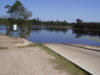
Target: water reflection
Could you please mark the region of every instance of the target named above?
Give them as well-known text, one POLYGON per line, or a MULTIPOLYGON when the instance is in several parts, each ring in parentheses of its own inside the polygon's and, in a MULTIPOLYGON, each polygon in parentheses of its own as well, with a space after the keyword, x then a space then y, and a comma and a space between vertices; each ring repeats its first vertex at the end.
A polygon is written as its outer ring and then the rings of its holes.
POLYGON ((75 29, 64 28, 56 27, 48 27, 44 26, 46 27, 41 26, 43 27, 38 26, 24 25, 18 25, 18 29, 17 31, 13 31, 13 25, 7 25, 3 26, 5 25, 0 25, 0 33, 1 33, 12 36, 17 37, 22 37, 27 39, 33 42, 40 43, 71 43, 69 44, 73 43, 78 44, 83 44, 96 45, 100 45, 100 41, 99 43, 96 41, 87 39, 87 37, 90 38, 92 37, 93 39, 96 38, 96 39, 99 38, 100 40, 100 31, 92 30, 75 29))
POLYGON ((40 32, 42 29, 42 27, 31 27, 31 31, 33 31, 40 32))
MULTIPOLYGON (((58 33, 61 32, 65 34, 66 33, 69 31, 69 28, 64 28, 50 27, 43 27, 33 26, 33 27, 30 25, 18 25, 18 30, 16 31, 13 30, 13 25, 5 25, 7 26, 1 25, 0 28, 1 31, 5 29, 6 31, 6 35, 9 35, 14 36, 16 33, 16 36, 27 38, 31 33, 31 31, 34 32, 41 32, 41 30, 45 30, 51 32, 51 33, 54 32, 58 33)), ((97 37, 95 36, 99 37, 100 37, 100 31, 95 30, 91 30, 77 29, 71 29, 73 35, 74 33, 76 38, 81 38, 83 36, 87 36, 94 37, 92 36, 97 37)), ((33 33, 32 33, 33 35, 35 34, 33 33)))
MULTIPOLYGON (((57 32, 55 33, 61 32, 65 34, 68 30, 68 28, 59 28, 55 27, 57 28, 53 27, 52 28, 50 27, 39 27, 35 26, 33 27, 30 25, 18 25, 18 30, 16 31, 13 30, 13 25, 7 25, 6 28, 6 35, 10 35, 13 36, 26 38, 30 35, 31 31, 33 32, 37 32, 38 33, 42 31, 40 30, 45 30, 51 32, 57 32)), ((33 33, 32 33, 33 35, 35 34, 33 33)))
POLYGON ((27 38, 30 34, 31 30, 31 26, 29 25, 18 25, 18 30, 14 31, 13 29, 13 25, 7 25, 6 28, 6 35, 8 35, 16 37, 20 37, 27 38))
POLYGON ((77 39, 78 38, 79 38, 83 36, 98 37, 100 38, 100 31, 94 30, 90 30, 78 29, 72 29, 74 35, 75 34, 77 39))
POLYGON ((55 33, 61 32, 66 33, 68 30, 68 28, 59 28, 55 27, 57 28, 53 27, 45 27, 45 30, 47 30, 51 32, 57 32, 55 33))

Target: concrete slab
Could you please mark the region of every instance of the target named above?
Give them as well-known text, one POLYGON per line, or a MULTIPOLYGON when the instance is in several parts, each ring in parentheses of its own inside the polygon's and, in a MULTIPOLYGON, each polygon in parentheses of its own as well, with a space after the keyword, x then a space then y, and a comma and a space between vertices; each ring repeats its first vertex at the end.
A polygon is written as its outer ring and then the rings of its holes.
POLYGON ((57 53, 69 60, 77 65, 87 71, 94 75, 100 75, 100 52, 91 50, 89 50, 81 48, 74 47, 66 45, 60 44, 45 44, 45 45, 57 53))

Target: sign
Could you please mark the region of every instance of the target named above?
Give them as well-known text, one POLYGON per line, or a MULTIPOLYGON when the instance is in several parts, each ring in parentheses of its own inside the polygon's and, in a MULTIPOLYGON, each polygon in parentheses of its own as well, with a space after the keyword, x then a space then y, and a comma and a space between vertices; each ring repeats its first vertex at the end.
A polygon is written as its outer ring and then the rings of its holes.
POLYGON ((17 29, 17 25, 15 23, 13 26, 13 30, 16 31, 17 29))

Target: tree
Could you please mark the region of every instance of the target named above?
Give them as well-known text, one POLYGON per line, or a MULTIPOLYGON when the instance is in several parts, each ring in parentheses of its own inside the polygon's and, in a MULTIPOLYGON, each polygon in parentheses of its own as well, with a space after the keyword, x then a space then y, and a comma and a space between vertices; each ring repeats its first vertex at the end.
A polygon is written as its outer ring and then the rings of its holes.
POLYGON ((10 18, 15 19, 28 19, 32 16, 32 12, 29 11, 25 8, 24 7, 20 1, 16 0, 16 2, 11 6, 12 5, 7 5, 4 7, 8 9, 7 13, 9 14, 10 18))
POLYGON ((75 26, 73 27, 78 28, 84 28, 83 21, 80 19, 76 19, 76 23, 77 22, 75 26))
POLYGON ((77 24, 78 23, 82 23, 83 21, 80 19, 76 19, 77 24))

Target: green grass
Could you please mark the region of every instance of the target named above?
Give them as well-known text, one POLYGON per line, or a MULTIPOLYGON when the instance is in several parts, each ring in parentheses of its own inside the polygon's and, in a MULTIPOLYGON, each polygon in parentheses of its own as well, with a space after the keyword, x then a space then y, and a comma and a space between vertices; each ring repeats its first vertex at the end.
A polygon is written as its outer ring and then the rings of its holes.
POLYGON ((51 55, 55 57, 55 59, 50 60, 54 63, 58 65, 55 66, 55 69, 59 70, 63 70, 67 73, 70 73, 70 75, 92 75, 90 74, 76 65, 71 62, 65 58, 55 52, 44 45, 42 44, 37 44, 34 46, 39 46, 40 47, 44 50, 45 50, 51 55))

